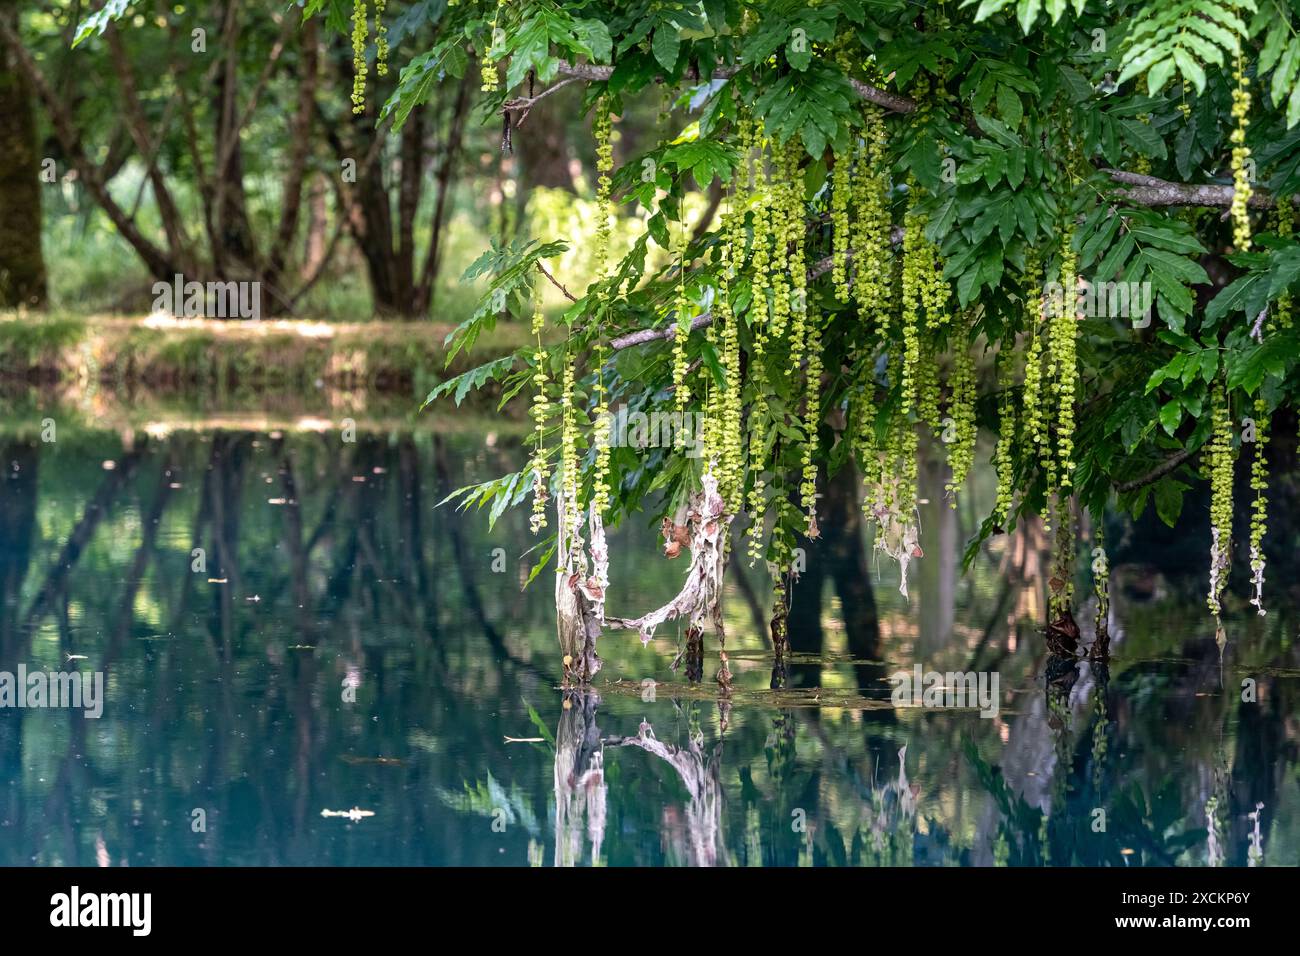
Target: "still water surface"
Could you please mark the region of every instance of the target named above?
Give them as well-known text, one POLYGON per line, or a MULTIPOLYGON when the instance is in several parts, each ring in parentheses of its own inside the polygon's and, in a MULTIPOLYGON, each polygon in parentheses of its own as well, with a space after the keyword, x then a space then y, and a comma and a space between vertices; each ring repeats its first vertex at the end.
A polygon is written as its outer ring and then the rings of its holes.
MULTIPOLYGON (((363 434, 344 444, 336 432, 188 431, 150 437, 83 430, 44 444, 35 433, 0 438, 0 669, 102 671, 107 695, 100 720, 66 709, 0 709, 0 863, 102 865, 1232 865, 1300 863, 1299 681, 1293 608, 1231 616, 1222 660, 1196 574, 1128 558, 1114 567, 1112 666, 1046 673, 1033 539, 1002 537, 963 572, 957 558, 987 486, 956 511, 939 502, 943 476, 932 477, 926 549, 903 599, 895 567, 875 563, 850 520, 810 552, 790 623, 796 655, 784 689, 774 690, 763 575, 744 566, 727 591, 732 701, 717 700, 715 644, 706 637, 705 680, 695 687, 670 670, 679 635, 670 624, 646 648, 631 634, 603 638, 604 667, 589 694, 561 692, 548 574, 521 590, 536 557, 523 509, 503 515, 490 534, 486 513, 436 507, 450 489, 512 471, 524 457, 516 438, 474 434, 363 434), (999 713, 893 707, 887 674, 921 664, 925 670, 987 670, 1000 678, 999 713), (374 814, 357 820, 321 814, 354 808, 374 814), (1243 679, 1255 681, 1257 701, 1241 701, 1243 679)), ((613 534, 610 613, 635 617, 673 595, 686 563, 659 558, 656 531, 641 522, 613 534)))

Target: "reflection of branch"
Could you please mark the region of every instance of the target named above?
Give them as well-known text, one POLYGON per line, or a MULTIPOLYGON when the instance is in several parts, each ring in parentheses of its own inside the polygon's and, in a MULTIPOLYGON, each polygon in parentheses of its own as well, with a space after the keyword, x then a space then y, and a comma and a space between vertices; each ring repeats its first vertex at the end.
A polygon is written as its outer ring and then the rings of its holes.
POLYGON ((592 844, 591 864, 599 865, 606 821, 607 785, 603 772, 604 746, 596 719, 600 697, 594 693, 569 691, 564 694, 564 705, 557 730, 553 780, 555 803, 555 865, 572 867, 583 857, 583 823, 585 818, 587 836, 592 844))
POLYGON ((86 506, 81 518, 70 534, 62 550, 49 571, 45 581, 34 599, 26 617, 27 628, 37 625, 48 610, 53 599, 61 590, 64 583, 103 519, 107 516, 109 508, 141 459, 142 451, 136 450, 125 455, 107 475, 94 497, 86 506))
POLYGON ((706 757, 702 747, 702 735, 691 736, 687 750, 657 740, 650 723, 642 721, 637 736, 607 738, 605 742, 613 746, 633 746, 659 757, 675 770, 690 796, 686 811, 687 824, 694 866, 712 866, 717 864, 722 851, 721 826, 723 796, 720 781, 721 740, 706 757))

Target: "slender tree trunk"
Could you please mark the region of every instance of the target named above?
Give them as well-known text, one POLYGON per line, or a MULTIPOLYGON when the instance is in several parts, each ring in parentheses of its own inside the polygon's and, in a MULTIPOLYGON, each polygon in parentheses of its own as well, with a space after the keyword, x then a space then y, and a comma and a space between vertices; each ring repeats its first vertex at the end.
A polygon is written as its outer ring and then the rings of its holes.
MULTIPOLYGON (((0 44, 0 309, 20 306, 43 307, 47 297, 46 271, 41 248, 42 208, 40 172, 31 88, 19 68, 12 53, 0 44)), ((0 0, 0 16, 13 31, 17 32, 18 0, 0 0)))

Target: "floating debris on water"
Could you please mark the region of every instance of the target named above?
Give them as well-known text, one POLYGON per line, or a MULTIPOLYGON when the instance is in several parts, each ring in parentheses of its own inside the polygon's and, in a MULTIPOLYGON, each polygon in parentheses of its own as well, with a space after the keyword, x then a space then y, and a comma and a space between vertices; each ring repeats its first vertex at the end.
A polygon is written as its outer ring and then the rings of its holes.
POLYGON ((341 761, 351 765, 379 765, 400 766, 404 764, 404 761, 398 758, 394 758, 382 756, 376 757, 366 757, 349 754, 345 754, 338 757, 341 761))
POLYGON ((504 738, 505 743, 534 743, 545 742, 545 738, 539 737, 518 738, 514 737, 506 736, 504 738))
POLYGON ((367 817, 372 817, 375 815, 374 811, 364 810, 355 807, 350 810, 342 811, 323 809, 320 816, 327 818, 334 817, 346 818, 355 822, 367 817))

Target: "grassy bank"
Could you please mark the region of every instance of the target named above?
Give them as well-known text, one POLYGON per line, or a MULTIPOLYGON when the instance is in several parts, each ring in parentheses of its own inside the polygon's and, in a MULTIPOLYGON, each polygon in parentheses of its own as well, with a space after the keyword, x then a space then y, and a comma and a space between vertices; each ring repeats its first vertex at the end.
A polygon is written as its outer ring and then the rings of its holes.
POLYGON ((0 312, 0 375, 9 390, 21 386, 90 388, 124 392, 176 393, 222 397, 281 395, 312 396, 322 390, 355 391, 399 397, 418 403, 438 382, 525 344, 528 329, 503 323, 490 335, 482 336, 468 355, 461 354, 446 368, 443 342, 452 325, 436 323, 372 322, 352 324, 289 320, 233 321, 65 314, 30 315, 0 312))

